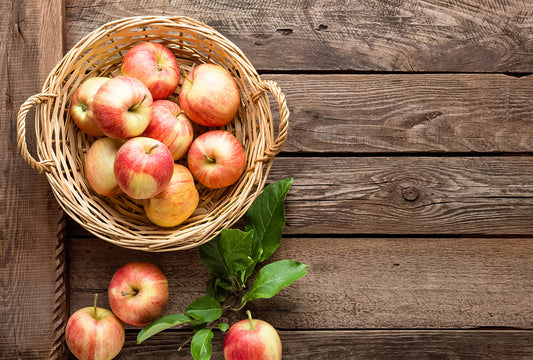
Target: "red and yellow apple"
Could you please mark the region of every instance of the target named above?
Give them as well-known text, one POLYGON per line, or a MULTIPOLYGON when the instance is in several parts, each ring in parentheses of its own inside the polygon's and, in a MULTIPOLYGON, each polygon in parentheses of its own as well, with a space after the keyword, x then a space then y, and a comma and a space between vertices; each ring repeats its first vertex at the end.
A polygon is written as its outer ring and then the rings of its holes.
POLYGON ((151 119, 148 126, 141 136, 157 139, 167 146, 173 155, 174 160, 178 160, 185 155, 191 144, 193 139, 193 127, 191 122, 175 102, 168 100, 157 100, 152 103, 151 119))
POLYGON ((170 49, 159 43, 151 42, 143 42, 137 44, 128 50, 122 61, 121 68, 121 75, 128 76, 136 78, 143 82, 151 92, 153 99, 165 99, 171 95, 176 89, 179 83, 180 75, 180 70, 176 58, 170 49))
POLYGON ((74 93, 71 101, 70 112, 71 117, 77 126, 84 132, 89 135, 96 136, 100 136, 104 135, 102 131, 98 126, 94 120, 92 105, 94 97, 101 85, 108 81, 109 77, 91 77, 82 82, 74 93))
POLYGON ((197 137, 192 143, 187 156, 188 166, 195 179, 208 188, 219 188, 231 185, 238 181, 244 170, 245 166, 245 156, 243 148, 237 138, 227 131, 223 130, 211 130, 197 137))
POLYGON ((150 121, 151 105, 153 100, 149 90, 140 80, 131 77, 119 76, 109 80, 100 86, 93 100, 93 112, 95 122, 105 135, 112 138, 123 139, 134 137, 140 135, 146 128, 150 121))
POLYGON ((199 194, 195 186, 194 179, 189 170, 184 166, 175 164, 172 178, 168 186, 159 194, 149 199, 145 200, 144 207, 147 217, 155 224, 164 227, 171 227, 176 226, 188 219, 197 207, 199 202, 199 194))
POLYGON ((144 326, 152 322, 161 315, 167 303, 169 294, 168 289, 168 283, 167 279, 160 269, 156 265, 146 262, 130 262, 118 269, 115 273, 110 282, 108 292, 109 303, 114 314, 125 323, 136 326, 144 326))
POLYGON ((238 112, 240 101, 240 96, 237 84, 229 72, 223 67, 219 65, 206 63, 196 66, 183 81, 179 95, 179 102, 182 109, 191 120, 203 126, 215 127, 224 125, 234 119, 238 112))
POLYGON ((122 144, 121 140, 112 139, 107 137, 103 137, 95 141, 91 146, 86 156, 85 165, 86 176, 90 185, 98 194, 106 196, 113 196, 119 193, 120 189, 117 183, 114 172, 114 163, 117 152, 122 144))
POLYGON ((125 341, 125 333, 123 323, 110 311, 96 306, 97 296, 95 294, 94 306, 80 309, 73 313, 68 320, 65 331, 65 338, 67 346, 72 354, 79 360, 109 360, 114 358, 120 353, 125 341))
POLYGON ((225 360, 243 360, 247 359, 254 360, 280 360, 282 357, 282 348, 281 341, 277 332, 270 324, 262 320, 252 319, 250 311, 247 311, 248 319, 239 321, 230 327, 224 339, 223 346, 223 354, 225 360))
POLYGON ((163 191, 170 181, 174 170, 174 163, 172 155, 167 147, 159 141, 155 139, 144 137, 135 137, 125 142, 117 152, 114 163, 114 172, 117 183, 121 190, 127 195, 134 199, 146 199, 154 196, 163 191))

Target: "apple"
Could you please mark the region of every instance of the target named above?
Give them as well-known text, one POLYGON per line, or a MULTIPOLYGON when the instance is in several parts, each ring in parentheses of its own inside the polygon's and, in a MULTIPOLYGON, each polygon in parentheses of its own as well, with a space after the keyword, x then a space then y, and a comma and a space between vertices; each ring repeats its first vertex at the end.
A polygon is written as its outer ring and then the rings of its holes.
POLYGON ((224 125, 231 121, 238 113, 240 101, 239 89, 234 79, 228 71, 223 67, 219 65, 206 63, 196 66, 183 81, 179 95, 179 104, 187 116, 193 121, 204 126, 214 127, 224 125))
POLYGON ((158 140, 146 137, 136 137, 126 141, 117 152, 114 163, 114 174, 119 187, 124 193, 134 199, 146 199, 154 196, 163 191, 170 181, 174 170, 174 161, 169 149, 162 143, 158 140))
POLYGON ((109 80, 100 86, 93 100, 93 112, 95 122, 105 135, 112 138, 123 139, 134 137, 140 135, 146 128, 150 121, 151 105, 153 100, 149 90, 140 80, 131 77, 119 76, 109 80))
POLYGON ((150 123, 146 129, 141 135, 159 140, 169 148, 173 156, 174 160, 178 160, 185 155, 191 144, 193 139, 193 125, 186 115, 182 112, 179 106, 175 102, 168 100, 157 100, 152 103, 151 118, 150 123))
POLYGON ((144 326, 152 322, 162 314, 163 310, 167 303, 169 295, 167 278, 157 266, 147 262, 130 262, 118 269, 115 273, 110 282, 108 292, 109 303, 114 314, 125 323, 136 326, 144 326))
POLYGON ((117 152, 122 144, 120 140, 112 139, 107 137, 103 137, 95 141, 91 146, 86 156, 85 165, 86 177, 91 187, 99 194, 105 196, 115 196, 121 191, 117 183, 114 172, 114 163, 117 152))
POLYGON ((234 184, 239 179, 245 168, 245 156, 243 148, 239 141, 230 132, 223 130, 212 130, 204 133, 196 138, 191 145, 188 154, 188 166, 195 179, 207 187, 212 189, 224 187, 234 184))
POLYGON ((243 360, 247 359, 260 360, 280 360, 282 357, 282 348, 281 341, 277 332, 270 324, 264 321, 252 318, 250 311, 248 309, 248 319, 240 321, 231 326, 224 339, 223 346, 223 354, 225 360, 243 360))
POLYGON ((100 136, 104 135, 102 131, 98 126, 94 120, 92 105, 95 94, 102 84, 108 81, 109 77, 91 77, 82 82, 80 86, 76 90, 73 95, 70 108, 70 114, 76 125, 84 132, 89 135, 96 136, 100 136))
POLYGON ((125 331, 122 323, 111 311, 96 306, 97 300, 97 294, 95 294, 94 302, 94 306, 80 309, 73 313, 68 320, 65 330, 65 336, 66 344, 70 351, 77 359, 84 360, 107 360, 112 359, 120 353, 125 341, 125 331))
POLYGON ((121 66, 121 73, 122 75, 136 78, 143 82, 151 92, 153 99, 165 99, 171 95, 178 87, 180 76, 180 69, 176 58, 170 49, 159 43, 151 42, 143 42, 137 44, 128 50, 123 58, 121 66))
POLYGON ((175 164, 172 178, 168 186, 159 194, 149 199, 145 200, 144 206, 147 217, 155 224, 164 227, 170 227, 177 226, 190 217, 199 204, 199 194, 195 186, 194 179, 189 170, 184 166, 175 164))

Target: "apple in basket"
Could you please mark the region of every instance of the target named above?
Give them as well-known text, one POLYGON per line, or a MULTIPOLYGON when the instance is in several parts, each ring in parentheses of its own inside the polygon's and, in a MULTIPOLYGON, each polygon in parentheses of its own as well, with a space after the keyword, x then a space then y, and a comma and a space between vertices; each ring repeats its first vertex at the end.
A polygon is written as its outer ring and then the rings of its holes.
POLYGON ((114 314, 125 323, 136 326, 143 326, 152 322, 161 315, 167 303, 169 296, 167 279, 160 269, 155 265, 147 262, 129 262, 116 271, 109 284, 108 293, 109 303, 114 314))
POLYGON ((224 125, 231 121, 237 114, 239 109, 240 99, 239 90, 236 82, 229 72, 223 67, 219 65, 206 63, 197 66, 191 71, 182 84, 179 96, 179 102, 181 107, 187 116, 193 121, 204 126, 214 127, 224 125))
POLYGON ((106 136, 95 141, 91 146, 86 156, 85 165, 86 176, 88 181, 91 186, 98 194, 106 196, 113 196, 119 193, 120 189, 117 183, 114 172, 114 163, 116 155, 123 141, 109 138, 106 136))
POLYGON ((102 308, 96 306, 97 300, 97 295, 95 295, 94 306, 80 309, 73 313, 68 320, 65 330, 65 338, 67 346, 72 354, 77 358, 81 360, 107 360, 112 359, 120 353, 125 341, 125 331, 122 322, 109 310, 102 308))
POLYGON ((147 87, 139 80, 131 77, 119 76, 109 80, 100 86, 93 100, 93 109, 94 119, 96 123, 105 135, 112 138, 123 139, 134 137, 140 135, 146 128, 150 121, 151 105, 153 101, 151 94, 147 87))
POLYGON ((168 100, 157 100, 152 103, 151 119, 147 129, 141 135, 159 140, 169 148, 173 156, 174 160, 178 160, 185 155, 193 139, 193 125, 186 115, 182 112, 179 106, 175 102, 168 100))
POLYGON ((250 311, 247 311, 248 319, 240 321, 231 326, 224 339, 223 346, 223 354, 225 360, 239 360, 243 359, 266 360, 280 360, 282 357, 282 345, 277 331, 268 323, 262 320, 252 319, 250 311))
POLYGON ((114 172, 117 183, 121 190, 127 195, 134 199, 146 199, 154 196, 163 191, 170 181, 174 170, 174 163, 172 155, 169 149, 162 143, 158 140, 146 137, 136 137, 126 141, 117 152, 114 163, 114 172))
POLYGON ((168 227, 177 226, 190 217, 199 204, 199 194, 195 186, 194 178, 188 169, 184 166, 175 164, 172 178, 168 186, 160 193, 154 197, 145 200, 144 207, 147 217, 155 224, 164 227, 168 227))
POLYGON ((170 49, 159 43, 151 42, 143 42, 137 44, 127 51, 122 61, 121 70, 122 75, 136 78, 143 82, 151 92, 153 99, 165 99, 175 91, 179 83, 180 75, 180 69, 177 61, 170 49))
POLYGON ((70 109, 70 115, 77 126, 84 132, 89 135, 96 136, 100 136, 104 135, 102 131, 98 126, 94 120, 92 105, 94 97, 101 85, 110 79, 107 77, 91 77, 82 82, 80 86, 77 88, 72 97, 70 109))
POLYGON ((245 154, 242 146, 235 136, 224 130, 210 130, 197 137, 192 143, 188 153, 188 166, 191 172, 196 179, 205 186, 209 188, 219 188, 228 186, 234 184, 239 179, 243 172, 245 167, 245 154))

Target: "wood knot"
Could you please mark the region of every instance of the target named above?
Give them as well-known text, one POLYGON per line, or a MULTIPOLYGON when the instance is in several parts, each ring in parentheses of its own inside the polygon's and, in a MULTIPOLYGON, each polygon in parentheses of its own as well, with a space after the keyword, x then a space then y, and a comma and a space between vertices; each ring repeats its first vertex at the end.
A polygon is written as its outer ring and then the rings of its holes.
POLYGON ((409 201, 413 201, 417 199, 419 195, 419 193, 418 189, 412 186, 407 186, 409 187, 402 187, 401 192, 402 195, 405 200, 409 201))

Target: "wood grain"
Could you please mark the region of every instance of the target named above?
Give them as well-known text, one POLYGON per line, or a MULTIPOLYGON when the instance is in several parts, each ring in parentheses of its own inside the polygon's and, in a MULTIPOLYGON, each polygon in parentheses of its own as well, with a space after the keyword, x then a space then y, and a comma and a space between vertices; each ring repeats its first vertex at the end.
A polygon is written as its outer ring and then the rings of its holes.
MULTIPOLYGON (((321 360, 342 359, 405 360, 409 359, 426 360, 454 360, 458 359, 469 360, 529 360, 533 355, 533 332, 510 330, 505 331, 489 330, 443 331, 430 331, 424 330, 410 331, 286 331, 280 330, 279 334, 282 341, 284 360, 321 360), (509 344, 522 344, 522 346, 509 346, 509 344)), ((177 332, 167 332, 159 334, 140 345, 136 345, 135 340, 136 332, 128 332, 126 343, 121 353, 116 359, 123 360, 141 356, 145 359, 173 360, 180 359, 191 359, 188 345, 178 352, 177 348, 188 339, 191 333, 177 332)), ((216 331, 213 341, 213 360, 223 360, 222 350, 223 334, 216 331)))
MULTIPOLYGON (((283 147, 283 151, 293 153, 308 152, 357 154, 362 153, 395 153, 450 152, 473 153, 508 152, 531 152, 533 148, 533 105, 533 76, 518 78, 502 75, 487 74, 479 75, 441 74, 337 75, 281 75, 269 74, 262 77, 276 81, 286 96, 291 114, 288 140, 283 147)), ((274 112, 274 120, 280 117, 274 112)))
POLYGON ((183 15, 195 18, 212 26, 239 46, 260 71, 270 71, 383 71, 434 72, 438 71, 469 72, 532 72, 533 34, 533 5, 530 1, 512 0, 503 2, 498 0, 479 1, 473 0, 459 1, 444 0, 418 1, 374 0, 362 2, 350 1, 273 1, 253 2, 217 1, 151 0, 147 1, 67 0, 67 47, 71 47, 86 34, 106 22, 127 16, 152 15, 183 15))
POLYGON ((533 234, 533 226, 529 214, 533 212, 533 158, 529 156, 515 157, 497 157, 302 157, 276 158, 270 177, 271 181, 288 177, 295 179, 286 201, 288 225, 284 231, 288 234, 441 234, 454 235, 479 234, 486 235, 533 234))
MULTIPOLYGON (((259 300, 248 305, 257 318, 262 318, 281 329, 431 329, 450 329, 482 327, 510 327, 533 329, 533 280, 530 275, 533 271, 533 242, 531 238, 344 238, 325 238, 284 238, 281 245, 270 261, 288 258, 308 264, 308 274, 270 300, 259 300)), ((130 261, 149 261, 160 267, 169 280, 170 295, 165 314, 183 312, 188 304, 196 298, 204 295, 209 274, 195 250, 180 252, 155 254, 123 249, 96 239, 74 239, 69 242, 71 258, 71 312, 90 304, 94 291, 102 294, 102 306, 108 306, 105 299, 109 282, 117 268, 130 261)), ((245 313, 233 314, 226 315, 230 323, 244 317, 245 313)))
MULTIPOLYGON (((0 27, 3 31, 0 37, 0 98, 0 111, 1 115, 0 132, 4 135, 0 142, 0 190, 0 291, 2 303, 0 307, 0 359, 52 359, 63 358, 66 352, 62 331, 68 310, 66 300, 67 292, 65 280, 65 255, 60 233, 64 226, 63 215, 51 192, 45 177, 37 174, 23 160, 18 152, 15 127, 18 108, 29 96, 39 92, 47 74, 62 56, 63 44, 64 3, 60 0, 50 0, 45 3, 33 2, 22 2, 16 0, 1 2, 0 10, 3 15, 0 19, 0 27)), ((32 128, 33 121, 29 120, 28 135, 29 148, 35 151, 35 141, 32 128)))

